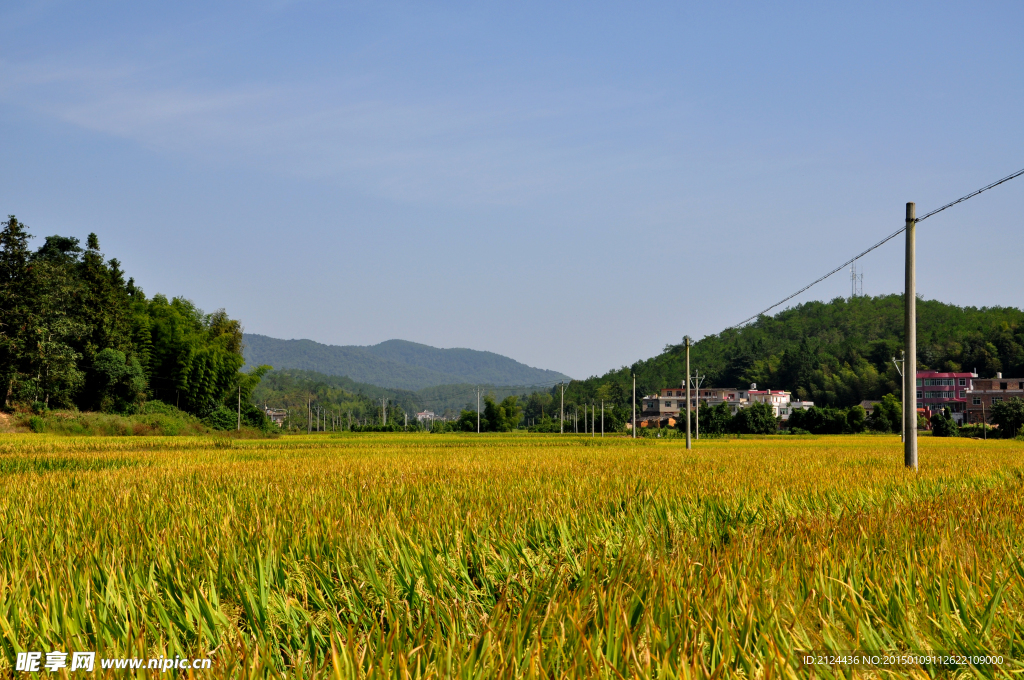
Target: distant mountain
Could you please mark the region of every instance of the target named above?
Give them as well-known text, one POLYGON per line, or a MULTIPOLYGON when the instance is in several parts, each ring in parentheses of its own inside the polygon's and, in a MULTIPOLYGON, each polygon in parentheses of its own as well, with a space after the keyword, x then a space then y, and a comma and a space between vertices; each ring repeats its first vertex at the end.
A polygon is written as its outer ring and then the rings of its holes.
POLYGON ((296 369, 314 371, 327 375, 346 376, 357 382, 395 389, 416 390, 434 386, 466 383, 496 385, 538 385, 571 379, 555 371, 529 367, 512 359, 495 353, 468 349, 441 349, 402 340, 391 340, 372 346, 338 346, 326 345, 310 340, 283 340, 256 334, 244 334, 244 353, 248 366, 268 364, 278 369, 296 369))

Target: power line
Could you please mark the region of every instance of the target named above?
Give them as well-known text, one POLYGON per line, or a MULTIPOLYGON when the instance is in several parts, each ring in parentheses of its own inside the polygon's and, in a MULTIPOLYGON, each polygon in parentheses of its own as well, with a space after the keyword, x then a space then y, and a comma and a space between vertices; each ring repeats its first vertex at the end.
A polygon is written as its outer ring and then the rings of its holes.
POLYGON ((919 218, 915 221, 920 222, 955 205, 965 201, 975 196, 1024 174, 1024 169, 1021 169, 1003 178, 962 197, 939 208, 930 212, 919 218))
MULTIPOLYGON (((794 293, 739 323, 723 330, 728 330, 741 327, 781 305, 835 274, 902 233, 906 230, 906 224, 899 229, 870 247, 794 293)), ((944 205, 916 219, 918 223, 938 213, 1024 174, 1024 167, 1022 169, 944 205)))

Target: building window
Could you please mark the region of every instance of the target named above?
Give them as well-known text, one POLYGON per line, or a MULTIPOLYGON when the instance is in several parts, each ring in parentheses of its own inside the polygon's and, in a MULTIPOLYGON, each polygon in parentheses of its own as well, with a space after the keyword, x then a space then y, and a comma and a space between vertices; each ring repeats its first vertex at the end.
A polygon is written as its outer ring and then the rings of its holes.
POLYGON ((922 379, 917 379, 916 381, 916 385, 918 386, 922 386, 922 379))
POLYGON ((966 391, 961 390, 959 393, 959 398, 962 399, 966 398, 966 391))
POLYGON ((917 403, 917 408, 923 408, 923 404, 920 402, 917 403))
POLYGON ((1024 390, 1024 381, 1018 383, 1018 389, 1023 390, 1024 390))
POLYGON ((981 405, 981 398, 976 396, 974 396, 972 401, 973 405, 981 405))
POLYGON ((917 391, 917 397, 918 399, 923 398, 923 394, 922 391, 917 391))
POLYGON ((1007 383, 1003 382, 1001 382, 1000 385, 1000 389, 1002 390, 1006 390, 1007 388, 1007 383))
POLYGON ((667 401, 666 400, 665 405, 667 408, 671 408, 672 407, 672 403, 671 401, 667 401))
POLYGON ((993 404, 1002 402, 1003 401, 1002 397, 994 397, 996 396, 992 397, 992 402, 993 404))

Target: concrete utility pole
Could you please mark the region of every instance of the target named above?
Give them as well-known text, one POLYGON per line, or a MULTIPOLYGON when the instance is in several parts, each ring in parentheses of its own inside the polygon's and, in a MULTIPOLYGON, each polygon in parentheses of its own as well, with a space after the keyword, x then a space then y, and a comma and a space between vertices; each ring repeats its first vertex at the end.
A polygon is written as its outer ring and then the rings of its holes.
POLYGON ((636 426, 637 428, 636 419, 636 377, 633 373, 633 392, 632 415, 632 435, 635 440, 636 437, 636 426))
POLYGON ((559 383, 561 389, 560 406, 560 433, 564 433, 564 390, 565 388, 564 383, 559 383))
POLYGON ((904 444, 905 466, 916 471, 918 467, 916 392, 916 254, 916 216, 915 203, 909 201, 906 205, 906 252, 905 275, 905 336, 904 397, 906 405, 912 409, 904 419, 905 435, 904 444))
POLYGON ((691 398, 690 375, 690 339, 687 335, 685 338, 686 362, 686 375, 687 373, 685 394, 686 398, 686 449, 692 449, 691 432, 691 398))

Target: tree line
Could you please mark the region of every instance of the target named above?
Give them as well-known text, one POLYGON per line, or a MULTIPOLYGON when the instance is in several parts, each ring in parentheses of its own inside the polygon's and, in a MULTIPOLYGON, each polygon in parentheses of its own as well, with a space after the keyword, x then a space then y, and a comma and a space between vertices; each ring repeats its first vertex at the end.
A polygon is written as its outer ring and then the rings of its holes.
MULTIPOLYGON (((740 387, 755 383, 764 388, 790 390, 796 399, 813 401, 819 407, 848 408, 866 400, 878 401, 888 394, 900 395, 901 379, 890 359, 898 357, 903 344, 903 302, 901 294, 870 297, 837 298, 829 302, 808 302, 770 316, 763 316, 747 326, 704 337, 691 345, 691 366, 703 376, 705 386, 740 387)), ((1024 311, 1011 307, 960 307, 931 300, 918 301, 918 370, 975 371, 984 378, 1000 371, 1007 375, 1024 375, 1024 311)), ((683 343, 668 345, 660 355, 586 379, 571 382, 564 393, 568 404, 604 403, 631 410, 634 374, 636 378, 638 411, 642 396, 682 385, 685 378, 685 351, 683 343)), ((557 404, 557 387, 550 391, 557 404)))
POLYGON ((236 424, 237 401, 240 397, 247 423, 265 426, 261 411, 250 404, 251 393, 269 366, 242 373, 242 326, 222 310, 206 314, 185 298, 147 297, 131 276, 127 278, 118 259, 104 259, 96 233, 88 235, 84 248, 77 237, 49 235, 37 249, 30 248, 31 233, 14 215, 0 225, 0 389, 5 409, 20 403, 34 405, 36 409, 63 408, 129 413, 151 398, 224 426, 236 424))

